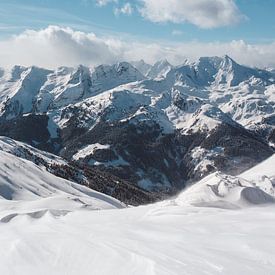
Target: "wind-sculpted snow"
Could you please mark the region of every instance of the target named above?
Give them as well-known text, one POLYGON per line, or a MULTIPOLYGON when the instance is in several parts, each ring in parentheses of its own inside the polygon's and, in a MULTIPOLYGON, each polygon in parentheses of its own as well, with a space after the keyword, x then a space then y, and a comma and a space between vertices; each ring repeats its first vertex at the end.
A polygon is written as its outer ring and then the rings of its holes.
POLYGON ((206 274, 274 274, 275 270, 275 224, 274 215, 275 205, 269 200, 273 195, 263 188, 262 182, 253 183, 255 175, 264 178, 274 179, 274 156, 265 162, 237 177, 232 177, 221 174, 213 174, 182 193, 176 198, 150 205, 133 208, 93 211, 88 207, 75 207, 81 203, 78 199, 69 205, 56 197, 39 198, 31 201, 23 199, 15 202, 0 199, 0 252, 1 258, 0 273, 9 275, 29 274, 66 274, 70 275, 81 274, 108 274, 132 275, 136 274, 153 275, 201 274, 202 272, 206 274), (266 204, 258 206, 259 202, 266 204))
POLYGON ((237 208, 251 205, 275 203, 275 155, 274 155, 265 161, 240 175, 234 177, 217 172, 206 177, 197 183, 188 188, 178 196, 175 200, 176 203, 182 205, 189 205, 204 206, 237 208))
POLYGON ((180 205, 193 205, 197 206, 225 208, 235 209, 249 205, 253 205, 275 203, 275 196, 274 179, 269 178, 264 181, 251 182, 239 177, 235 177, 218 173, 208 176, 199 182, 193 185, 181 194, 175 201, 180 205))

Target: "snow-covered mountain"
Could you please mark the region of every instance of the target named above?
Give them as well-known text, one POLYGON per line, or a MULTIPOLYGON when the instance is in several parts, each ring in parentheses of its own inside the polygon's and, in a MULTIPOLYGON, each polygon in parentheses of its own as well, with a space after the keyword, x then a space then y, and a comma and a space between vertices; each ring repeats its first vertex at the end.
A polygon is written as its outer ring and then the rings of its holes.
POLYGON ((168 73, 172 68, 172 65, 166 60, 163 60, 156 62, 151 68, 146 75, 148 78, 155 79, 161 79, 166 77, 168 73))
POLYGON ((167 74, 173 67, 166 59, 162 60, 161 60, 152 65, 145 63, 144 60, 136 61, 131 62, 132 65, 146 77, 152 79, 160 79, 165 78, 167 74))
POLYGON ((274 99, 275 89, 275 77, 272 70, 263 70, 248 67, 238 64, 228 56, 200 58, 197 62, 186 62, 179 66, 172 66, 166 61, 161 61, 151 66, 142 61, 133 63, 124 62, 112 65, 104 65, 94 68, 80 66, 76 68, 61 68, 51 71, 34 67, 29 68, 15 67, 10 71, 3 71, 0 75, 0 134, 26 142, 38 148, 49 151, 63 157, 67 160, 94 167, 149 191, 161 191, 175 192, 181 189, 190 181, 197 180, 214 171, 220 171, 236 175, 273 154, 275 139, 274 99))
POLYGON ((152 67, 153 66, 147 63, 143 60, 138 60, 140 61, 132 61, 131 64, 140 72, 145 76, 147 76, 150 71, 152 67))

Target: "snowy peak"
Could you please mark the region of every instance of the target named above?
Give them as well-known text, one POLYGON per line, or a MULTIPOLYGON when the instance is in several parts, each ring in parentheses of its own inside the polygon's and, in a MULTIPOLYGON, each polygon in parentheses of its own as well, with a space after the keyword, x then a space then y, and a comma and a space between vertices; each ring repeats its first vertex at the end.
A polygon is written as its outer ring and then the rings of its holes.
POLYGON ((122 62, 112 65, 101 65, 97 67, 92 70, 91 69, 81 65, 72 73, 68 82, 68 85, 73 95, 68 95, 68 91, 64 90, 65 91, 59 95, 63 98, 69 99, 71 96, 72 102, 70 103, 75 103, 74 99, 78 99, 78 101, 97 94, 100 92, 114 88, 117 86, 128 83, 138 81, 144 79, 143 75, 135 68, 130 64, 126 62, 122 62), (76 88, 78 88, 78 96, 76 96, 76 88))
POLYGON ((218 57, 202 57, 193 65, 195 73, 195 80, 199 85, 206 86, 210 85, 214 80, 215 82, 215 76, 220 68, 223 61, 223 59, 218 57))
POLYGON ((209 104, 203 104, 192 116, 189 120, 186 129, 187 132, 208 132, 223 124, 227 124, 234 127, 243 127, 237 123, 233 120, 227 114, 223 113, 220 109, 209 104))
POLYGON ((92 81, 92 90, 96 93, 108 90, 120 85, 129 83, 143 80, 144 76, 134 67, 129 63, 125 62, 121 62, 113 65, 101 65, 95 68, 93 72, 91 77, 92 81))
MULTIPOLYGON (((199 178, 218 169, 228 173, 240 172, 271 155, 274 142, 275 125, 272 119, 275 110, 274 101, 274 87, 269 80, 272 72, 243 66, 238 64, 226 55, 225 57, 202 57, 196 63, 185 62, 182 66, 173 67, 165 60, 156 63, 151 69, 152 77, 145 76, 129 63, 123 62, 111 65, 102 65, 92 69, 81 65, 76 68, 62 67, 53 72, 33 67, 29 68, 14 68, 13 82, 8 81, 7 72, 0 80, 0 102, 1 106, 0 123, 0 135, 5 135, 58 154, 70 160, 85 148, 90 149, 99 144, 101 149, 93 150, 83 158, 74 160, 111 173, 147 190, 183 187, 186 180, 199 178), (207 165, 197 165, 193 154, 199 147, 203 149, 202 159, 208 160, 207 165)), ((140 65, 147 66, 141 60, 140 65)))
POLYGON ((17 67, 12 68, 10 82, 16 82, 16 84, 13 91, 7 95, 6 104, 2 111, 4 116, 10 119, 17 116, 21 114, 32 112, 34 103, 37 96, 42 86, 43 86, 47 79, 48 74, 52 73, 52 71, 36 67, 31 67, 26 69, 22 67, 17 67))
POLYGON ((130 64, 126 62, 122 62, 112 65, 102 65, 97 67, 93 70, 87 67, 81 65, 74 69, 63 67, 59 68, 55 71, 51 71, 35 67, 26 68, 17 66, 12 69, 6 80, 1 80, 0 85, 0 95, 2 108, 1 112, 5 117, 10 119, 23 114, 34 112, 47 112, 50 108, 55 109, 68 106, 68 105, 77 103, 85 99, 96 95, 107 90, 114 88, 120 85, 142 80, 145 78, 139 71, 130 64))
POLYGON ((216 76, 216 84, 226 84, 229 86, 235 86, 239 84, 246 79, 249 79, 253 74, 257 74, 252 69, 248 68, 247 68, 236 63, 234 60, 227 56, 226 55, 223 59, 218 72, 216 76))
POLYGON ((214 57, 203 57, 199 58, 198 62, 194 62, 195 66, 199 67, 203 69, 203 68, 207 69, 207 68, 211 67, 214 69, 213 72, 213 74, 215 69, 216 73, 219 69, 223 69, 228 71, 233 70, 238 66, 241 66, 231 58, 228 56, 226 55, 222 57, 212 56, 214 57))
POLYGON ((90 72, 89 68, 86 67, 82 65, 79 65, 76 69, 71 75, 70 80, 69 79, 68 84, 76 84, 85 82, 90 81, 90 72))
POLYGON ((9 77, 8 81, 12 82, 20 79, 21 78, 21 74, 28 69, 28 68, 21 66, 17 65, 13 67, 9 73, 9 77))
POLYGON ((163 60, 161 60, 155 63, 147 74, 147 77, 154 79, 160 79, 165 78, 168 73, 172 68, 172 65, 165 59, 163 60))
POLYGON ((269 85, 274 82, 274 78, 270 71, 261 70, 256 68, 250 68, 239 64, 232 59, 228 55, 223 57, 202 57, 196 62, 190 63, 186 63, 173 69, 173 70, 166 76, 170 78, 174 76, 177 82, 192 87, 208 87, 213 86, 218 88, 219 85, 223 85, 227 87, 232 87, 237 86, 243 82, 249 82, 256 81, 261 82, 265 85, 269 85))
POLYGON ((142 80, 144 79, 143 75, 134 67, 129 63, 125 62, 121 62, 113 65, 101 65, 95 68, 92 74, 92 77, 95 82, 105 79, 113 80, 113 78, 117 78, 120 80, 120 84, 142 80))
POLYGON ((141 61, 132 61, 131 64, 139 71, 145 76, 147 76, 149 72, 152 67, 152 65, 146 63, 144 60, 139 60, 141 61))
MULTIPOLYGON (((56 83, 56 87, 55 92, 52 96, 51 103, 55 108, 69 105, 77 102, 91 95, 92 80, 91 77, 90 69, 84 66, 80 65, 72 72, 66 77, 61 76, 57 76, 59 81, 56 83), (62 84, 65 80, 65 82, 62 86, 62 84)), ((47 90, 47 87, 44 87, 44 90, 47 90)), ((47 97, 46 95, 46 100, 48 100, 47 97)), ((44 94, 45 97, 45 93, 44 94)))
POLYGON ((272 80, 272 75, 267 71, 262 70, 260 69, 247 67, 239 64, 236 62, 231 58, 229 56, 225 56, 218 72, 216 76, 216 83, 219 84, 226 84, 230 87, 236 86, 245 81, 256 81, 261 82, 265 85, 271 84, 272 80))

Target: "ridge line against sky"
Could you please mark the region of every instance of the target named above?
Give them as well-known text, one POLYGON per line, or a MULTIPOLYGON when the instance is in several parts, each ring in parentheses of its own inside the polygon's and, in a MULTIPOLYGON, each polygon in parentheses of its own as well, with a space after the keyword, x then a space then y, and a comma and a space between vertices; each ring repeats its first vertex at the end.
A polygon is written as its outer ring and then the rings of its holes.
POLYGON ((18 0, 0 0, 0 56, 1 62, 0 66, 5 67, 16 64, 25 65, 36 65, 49 68, 54 68, 61 65, 74 66, 81 63, 85 65, 97 65, 103 63, 111 63, 122 60, 128 61, 142 59, 150 63, 157 61, 165 56, 171 63, 178 64, 182 62, 187 58, 193 60, 201 56, 223 55, 228 54, 242 64, 262 67, 275 66, 274 40, 275 20, 273 13, 275 6, 275 1, 267 0, 169 0, 80 0, 76 1, 70 0, 24 0, 24 4, 18 0))

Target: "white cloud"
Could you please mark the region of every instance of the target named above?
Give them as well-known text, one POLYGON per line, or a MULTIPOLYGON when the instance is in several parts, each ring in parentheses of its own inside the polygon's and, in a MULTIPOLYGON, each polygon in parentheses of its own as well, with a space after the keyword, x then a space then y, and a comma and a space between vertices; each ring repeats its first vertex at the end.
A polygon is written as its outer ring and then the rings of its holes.
POLYGON ((18 64, 27 66, 34 65, 49 68, 54 68, 60 66, 74 66, 79 64, 90 65, 96 65, 104 63, 112 63, 124 60, 129 61, 143 59, 150 63, 166 58, 173 64, 179 64, 187 58, 195 60, 201 56, 221 56, 227 54, 240 63, 249 65, 262 67, 269 66, 275 66, 275 43, 251 45, 241 40, 224 43, 218 42, 206 43, 198 42, 176 43, 166 44, 162 43, 140 42, 133 39, 120 39, 116 37, 99 37, 92 33, 86 33, 73 30, 69 28, 63 28, 55 26, 50 26, 39 31, 31 30, 26 31, 21 34, 5 40, 0 41, 0 67, 6 67, 18 64))
POLYGON ((119 1, 117 0, 96 0, 96 4, 99 6, 104 6, 110 3, 115 2, 115 3, 119 1))
POLYGON ((120 8, 115 8, 114 12, 115 12, 116 15, 122 14, 127 15, 131 15, 133 13, 133 9, 132 5, 128 2, 126 3, 120 8))
POLYGON ((162 0, 140 0, 142 3, 141 13, 144 17, 153 22, 170 22, 177 23, 188 22, 193 24, 201 28, 214 28, 219 27, 226 26, 238 23, 244 16, 240 12, 234 1, 234 0, 162 0))
POLYGON ((36 65, 50 68, 62 65, 72 66, 80 63, 89 65, 90 64, 110 63, 121 57, 120 53, 117 49, 115 42, 111 42, 107 39, 101 39, 97 37, 92 33, 86 33, 73 30, 69 28, 63 28, 55 26, 50 26, 44 29, 38 31, 28 30, 17 36, 15 36, 11 39, 5 40, 0 42, 0 58, 1 66, 10 66, 16 64, 31 66, 29 65, 36 65))
POLYGON ((172 33, 173 36, 179 36, 183 35, 183 32, 180 30, 173 30, 172 33))

